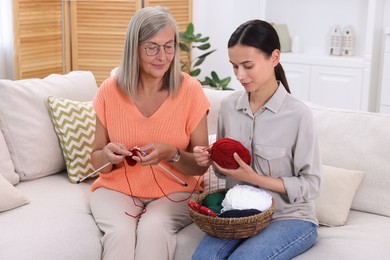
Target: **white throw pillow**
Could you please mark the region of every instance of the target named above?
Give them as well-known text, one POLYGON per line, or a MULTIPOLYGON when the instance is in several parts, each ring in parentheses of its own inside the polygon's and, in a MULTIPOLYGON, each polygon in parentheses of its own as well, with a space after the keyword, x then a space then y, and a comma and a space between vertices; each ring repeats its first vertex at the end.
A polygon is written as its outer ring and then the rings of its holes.
POLYGON ((364 171, 350 170, 323 165, 322 186, 322 190, 320 196, 315 200, 316 210, 316 215, 318 220, 321 225, 330 226, 340 226, 344 225, 347 219, 352 203, 355 194, 364 176, 364 171))
POLYGON ((53 74, 43 79, 33 79, 10 81, 12 80, 0 80, 0 127, 6 141, 16 171, 20 176, 21 180, 29 180, 34 179, 63 171, 65 168, 65 164, 60 145, 52 123, 47 103, 48 96, 56 96, 78 101, 91 101, 94 97, 98 89, 93 74, 87 71, 74 71, 64 75, 53 74))
POLYGON ((29 202, 29 200, 19 191, 1 175, 0 176, 0 212, 6 211, 23 205, 29 202))
POLYGON ((16 174, 14 169, 14 165, 11 159, 7 145, 6 145, 4 137, 1 131, 0 132, 0 175, 1 175, 9 182, 14 185, 18 183, 20 178, 18 174, 16 174))

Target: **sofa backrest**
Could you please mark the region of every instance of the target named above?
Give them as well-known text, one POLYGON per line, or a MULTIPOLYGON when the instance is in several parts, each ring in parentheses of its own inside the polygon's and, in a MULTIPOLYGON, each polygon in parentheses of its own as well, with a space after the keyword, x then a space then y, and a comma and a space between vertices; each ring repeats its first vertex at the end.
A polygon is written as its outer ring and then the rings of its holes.
POLYGON ((21 180, 29 180, 45 176, 65 170, 65 164, 61 148, 51 120, 49 109, 47 105, 47 100, 48 96, 62 97, 78 101, 88 101, 92 100, 98 89, 93 74, 88 71, 73 71, 64 75, 53 74, 43 79, 9 80, 0 80, 0 129, 3 134, 16 171, 20 176, 21 180))
POLYGON ((365 172, 365 176, 360 185, 355 195, 351 208, 357 210, 390 216, 390 115, 374 113, 333 109, 311 105, 319 138, 320 148, 323 164, 354 170, 360 170, 365 172))
POLYGON ((220 105, 221 101, 227 96, 231 95, 234 91, 227 90, 221 91, 223 90, 217 90, 208 88, 204 88, 204 91, 210 102, 210 108, 207 119, 208 123, 208 131, 209 135, 215 134, 217 130, 218 112, 219 114, 220 105))
MULTIPOLYGON (((356 193, 351 208, 357 210, 390 216, 390 115, 355 111, 348 111, 317 106, 312 104, 307 105, 312 109, 320 145, 320 150, 323 164, 331 166, 353 170, 360 170, 365 172, 365 176, 356 193)), ((208 124, 209 134, 215 134, 217 127, 217 118, 221 100, 232 93, 232 91, 220 91, 209 89, 204 90, 210 101, 211 105, 208 117, 208 124)))

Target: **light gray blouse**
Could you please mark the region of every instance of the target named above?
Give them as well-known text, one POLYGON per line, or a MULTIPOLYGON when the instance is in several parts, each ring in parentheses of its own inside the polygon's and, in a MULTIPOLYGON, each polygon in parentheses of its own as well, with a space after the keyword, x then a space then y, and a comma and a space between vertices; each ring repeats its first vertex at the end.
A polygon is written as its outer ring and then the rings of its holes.
MULTIPOLYGON (((280 82, 278 89, 266 104, 253 115, 249 103, 249 93, 242 91, 233 94, 222 101, 219 116, 217 135, 217 139, 224 137, 231 138, 240 142, 250 151, 252 158, 251 166, 257 173, 272 177, 281 178, 287 191, 287 196, 268 190, 275 200, 276 207, 273 219, 299 219, 318 224, 315 214, 314 200, 319 194, 321 182, 321 163, 317 138, 311 110, 303 103, 287 92, 280 82)), ((227 185, 228 189, 237 184, 246 184, 227 178, 227 185)))

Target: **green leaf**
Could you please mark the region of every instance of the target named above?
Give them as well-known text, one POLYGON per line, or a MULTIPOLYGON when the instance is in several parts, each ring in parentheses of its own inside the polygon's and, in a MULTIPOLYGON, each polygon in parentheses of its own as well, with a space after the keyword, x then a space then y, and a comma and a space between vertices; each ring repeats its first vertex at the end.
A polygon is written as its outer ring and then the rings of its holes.
POLYGON ((206 50, 210 48, 212 46, 208 43, 204 43, 206 44, 203 44, 199 46, 193 46, 201 50, 206 50))
POLYGON ((211 87, 218 88, 217 84, 213 81, 210 81, 210 84, 209 84, 211 87))
POLYGON ((198 42, 207 42, 209 39, 209 37, 206 37, 198 39, 198 42))
POLYGON ((189 37, 184 33, 180 32, 179 35, 180 41, 185 41, 183 42, 191 43, 189 37))
POLYGON ((204 62, 205 58, 206 57, 202 57, 200 58, 199 56, 198 58, 194 65, 192 66, 196 67, 200 65, 204 62))
POLYGON ((216 72, 214 71, 211 72, 211 76, 213 80, 213 81, 218 82, 220 81, 218 76, 216 72))
POLYGON ((199 75, 201 71, 198 67, 197 69, 194 70, 189 73, 191 77, 192 76, 195 77, 199 75))
POLYGON ((211 51, 210 51, 199 56, 198 58, 204 58, 211 54, 212 53, 216 51, 216 49, 211 51))
POLYGON ((206 76, 204 81, 201 82, 202 85, 210 85, 211 79, 210 78, 206 76))
POLYGON ((220 81, 220 85, 223 87, 225 87, 230 83, 231 79, 231 77, 226 77, 228 78, 225 78, 220 81))
POLYGON ((224 90, 235 90, 232 88, 226 87, 224 88, 222 89, 224 90))
POLYGON ((188 35, 193 35, 194 31, 194 26, 192 22, 190 22, 187 27, 185 33, 188 35))
POLYGON ((181 42, 179 42, 180 51, 181 50, 186 52, 190 52, 190 48, 185 44, 181 42))
POLYGON ((193 35, 194 37, 194 42, 199 42, 202 38, 201 39, 202 35, 203 34, 197 33, 199 34, 193 35))

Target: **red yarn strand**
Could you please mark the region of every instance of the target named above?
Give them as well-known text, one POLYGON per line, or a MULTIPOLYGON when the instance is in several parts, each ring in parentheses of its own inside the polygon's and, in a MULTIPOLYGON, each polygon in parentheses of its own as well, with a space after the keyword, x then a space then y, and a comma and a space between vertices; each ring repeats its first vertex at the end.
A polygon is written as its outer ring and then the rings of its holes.
POLYGON ((146 207, 136 204, 131 187, 128 177, 126 169, 126 166, 123 161, 123 165, 125 170, 125 174, 128 185, 131 195, 133 202, 134 205, 142 209, 142 212, 136 215, 133 215, 125 211, 125 214, 134 218, 138 218, 139 217, 146 212, 146 207))
MULTIPOLYGON (((182 202, 188 200, 192 196, 195 191, 197 186, 198 186, 201 176, 198 178, 193 190, 187 198, 179 200, 174 200, 169 197, 164 191, 157 180, 156 176, 153 170, 152 165, 149 165, 153 175, 154 179, 160 190, 166 198, 172 202, 177 203, 182 202)), ((133 215, 127 212, 124 213, 130 217, 137 218, 139 217, 146 212, 146 207, 142 206, 137 204, 134 198, 127 172, 126 167, 126 166, 123 161, 123 165, 125 170, 125 174, 127 182, 129 189, 133 202, 134 206, 138 207, 142 209, 142 212, 136 215, 133 215)))
POLYGON ((191 193, 188 197, 184 199, 178 200, 177 201, 170 198, 169 197, 163 190, 159 183, 158 182, 156 178, 156 176, 153 170, 152 165, 150 165, 150 166, 154 179, 160 190, 167 199, 171 201, 176 203, 185 201, 189 199, 193 194, 195 192, 197 185, 198 187, 199 179, 201 178, 200 175, 194 187, 194 188, 191 193))

